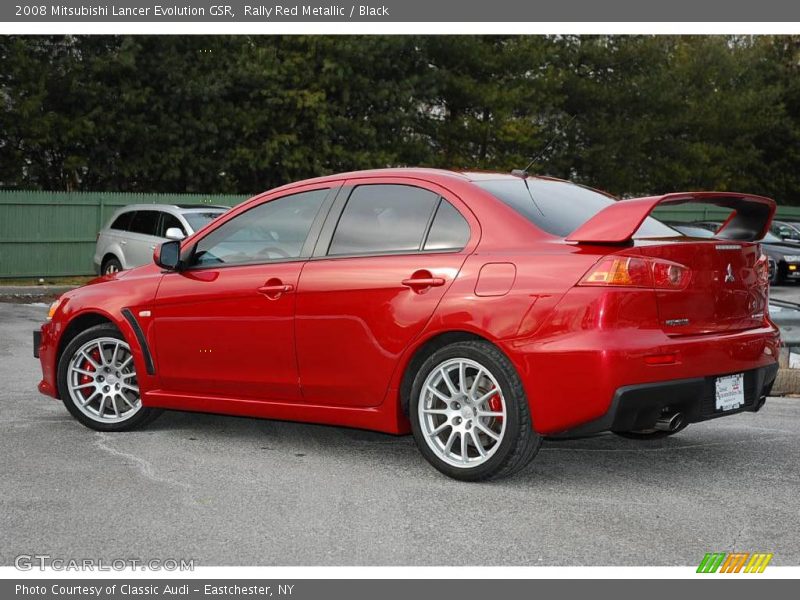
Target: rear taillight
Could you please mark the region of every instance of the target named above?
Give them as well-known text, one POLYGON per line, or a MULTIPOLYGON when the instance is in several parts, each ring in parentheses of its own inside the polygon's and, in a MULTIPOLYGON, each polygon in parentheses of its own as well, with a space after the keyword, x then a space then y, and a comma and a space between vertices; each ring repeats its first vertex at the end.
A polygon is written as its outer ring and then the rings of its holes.
POLYGON ((770 270, 769 259, 765 254, 761 254, 761 255, 755 264, 755 272, 759 282, 764 285, 768 285, 770 277, 770 270))
POLYGON ((585 286, 616 286, 674 290, 681 290, 686 288, 691 277, 691 272, 687 267, 673 262, 648 258, 619 256, 621 257, 606 257, 598 263, 586 274, 578 285, 585 286))

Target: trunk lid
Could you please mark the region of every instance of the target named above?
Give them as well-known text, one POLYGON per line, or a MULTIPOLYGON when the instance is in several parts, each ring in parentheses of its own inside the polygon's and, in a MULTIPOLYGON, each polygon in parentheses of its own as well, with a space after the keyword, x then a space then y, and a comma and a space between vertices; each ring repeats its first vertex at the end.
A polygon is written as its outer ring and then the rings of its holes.
POLYGON ((684 238, 667 240, 637 240, 636 249, 642 256, 679 263, 692 271, 685 289, 655 289, 659 317, 663 330, 670 335, 692 335, 748 329, 762 326, 767 313, 768 297, 767 267, 758 242, 738 242, 729 240, 684 238))

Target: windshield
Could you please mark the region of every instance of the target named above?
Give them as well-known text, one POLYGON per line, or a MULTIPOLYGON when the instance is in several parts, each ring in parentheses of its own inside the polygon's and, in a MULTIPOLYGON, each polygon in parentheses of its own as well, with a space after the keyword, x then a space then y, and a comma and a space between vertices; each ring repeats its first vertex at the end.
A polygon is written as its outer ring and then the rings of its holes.
MULTIPOLYGON (((556 236, 565 237, 606 207, 614 203, 614 199, 600 193, 569 182, 532 178, 527 179, 530 194, 525 185, 525 180, 519 179, 490 180, 473 182, 478 186, 487 191, 525 217, 541 229, 556 236)), ((674 237, 680 233, 649 216, 639 229, 634 238, 655 237, 674 237)))
POLYGON ((770 232, 766 233, 766 234, 761 241, 769 243, 781 243, 784 241, 783 240, 774 234, 770 232))
POLYGON ((210 211, 206 212, 184 212, 183 215, 193 231, 197 231, 211 221, 223 214, 226 211, 210 211))

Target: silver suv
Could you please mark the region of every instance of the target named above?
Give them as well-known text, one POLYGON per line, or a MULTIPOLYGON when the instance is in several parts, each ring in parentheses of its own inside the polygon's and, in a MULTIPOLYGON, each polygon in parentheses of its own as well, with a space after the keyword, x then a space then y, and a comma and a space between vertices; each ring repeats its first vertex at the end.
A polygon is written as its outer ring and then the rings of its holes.
POLYGON ((115 212, 107 225, 98 234, 94 259, 95 270, 101 274, 107 274, 149 263, 156 246, 167 239, 180 240, 198 230, 215 218, 228 211, 228 207, 204 205, 171 205, 139 204, 124 207, 115 212))

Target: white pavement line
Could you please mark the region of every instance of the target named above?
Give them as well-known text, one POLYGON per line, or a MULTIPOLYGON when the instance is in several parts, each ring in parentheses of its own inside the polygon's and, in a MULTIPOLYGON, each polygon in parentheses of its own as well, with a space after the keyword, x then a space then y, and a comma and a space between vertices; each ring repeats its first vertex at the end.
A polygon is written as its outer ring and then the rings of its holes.
POLYGON ((125 459, 134 463, 143 476, 155 482, 165 483, 189 490, 191 489, 191 485, 172 479, 158 476, 154 471, 152 464, 144 458, 114 448, 109 445, 110 440, 108 434, 103 432, 96 432, 96 438, 95 445, 103 451, 113 456, 125 459))

